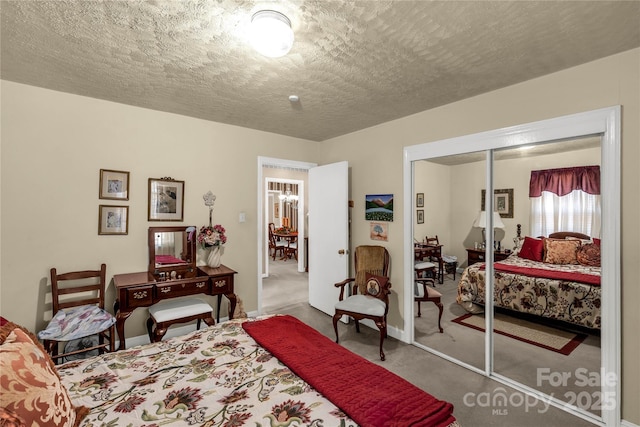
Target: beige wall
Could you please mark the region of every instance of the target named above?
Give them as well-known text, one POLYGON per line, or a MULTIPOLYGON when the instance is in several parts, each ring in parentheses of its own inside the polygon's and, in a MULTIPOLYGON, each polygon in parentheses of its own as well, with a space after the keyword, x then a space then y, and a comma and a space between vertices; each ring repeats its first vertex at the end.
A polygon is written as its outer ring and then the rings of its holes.
MULTIPOLYGON (((230 234, 223 262, 238 271, 236 290, 248 311, 257 310, 257 275, 256 240, 257 156, 263 156, 322 163, 348 159, 351 171, 351 196, 354 213, 363 212, 365 194, 392 193, 396 196, 394 221, 390 225, 388 246, 395 266, 403 265, 402 147, 620 104, 623 108, 622 180, 623 398, 623 418, 640 425, 640 366, 640 340, 638 336, 640 288, 636 283, 640 273, 640 225, 636 217, 640 203, 640 69, 640 50, 635 50, 421 113, 318 144, 307 141, 31 87, 9 82, 1 81, 1 109, 2 113, 0 314, 37 331, 44 326, 47 308, 48 269, 55 266, 62 270, 79 269, 102 262, 108 263, 108 275, 144 270, 147 262, 146 233, 150 224, 147 220, 147 178, 169 176, 185 181, 185 224, 205 225, 209 218, 201 196, 211 189, 217 196, 213 220, 224 225, 230 234), (131 171, 131 198, 122 204, 131 207, 128 236, 97 236, 98 204, 112 204, 98 199, 98 170, 102 168, 131 171), (237 222, 240 211, 248 214, 246 223, 237 222), (372 174, 370 170, 385 170, 385 174, 372 174)), ((403 287, 395 285, 389 322, 395 328, 403 329, 403 287)), ((355 213, 351 229, 352 247, 369 242, 369 223, 355 213)), ((127 320, 126 336, 144 334, 145 311, 140 309, 127 320)), ((403 283, 401 267, 392 268, 392 282, 403 283)), ((109 302, 113 301, 113 290, 110 286, 109 302)))
MULTIPOLYGON (((92 268, 106 262, 108 279, 115 274, 146 270, 147 261, 147 230, 149 226, 177 223, 147 222, 147 179, 168 176, 185 181, 185 201, 184 224, 200 226, 208 224, 208 210, 201 196, 210 190, 217 196, 212 219, 226 227, 228 236, 223 262, 237 271, 236 290, 245 303, 248 312, 257 308, 257 224, 257 157, 262 156, 310 161, 316 157, 317 144, 303 140, 159 112, 2 81, 2 197, 0 314, 35 331, 42 329, 50 315, 50 300, 46 300, 49 269, 54 266, 63 271, 92 268), (130 201, 118 202, 98 199, 99 173, 100 168, 130 171, 130 201), (129 205, 129 234, 125 236, 101 236, 97 234, 99 204, 129 205), (246 212, 247 222, 239 223, 239 212, 246 212)), ((136 310, 126 322, 126 337, 145 335, 146 310, 136 310)), ((108 305, 112 305, 115 293, 112 284, 108 290, 108 305)))
MULTIPOLYGON (((396 195, 394 221, 389 228, 389 241, 384 243, 391 253, 394 266, 403 265, 403 211, 402 148, 408 146, 581 112, 622 104, 622 209, 621 213, 622 245, 622 281, 623 418, 640 425, 640 379, 640 337, 637 332, 640 316, 637 307, 640 300, 640 287, 636 285, 640 272, 640 226, 637 213, 640 208, 640 104, 640 49, 626 52, 553 74, 390 122, 324 142, 321 163, 328 163, 341 160, 349 160, 352 181, 351 198, 355 201, 354 212, 362 212, 364 195, 368 193, 392 193, 396 195), (370 174, 377 164, 384 167, 386 174, 370 174)), ((389 322, 391 327, 403 329, 403 286, 394 286, 391 303, 389 322)), ((351 228, 352 246, 369 243, 368 224, 356 213, 351 228)), ((403 269, 395 267, 390 274, 393 284, 403 283, 403 269)), ((473 200, 479 198, 475 189, 473 200)), ((451 223, 458 222, 454 216, 451 223)))

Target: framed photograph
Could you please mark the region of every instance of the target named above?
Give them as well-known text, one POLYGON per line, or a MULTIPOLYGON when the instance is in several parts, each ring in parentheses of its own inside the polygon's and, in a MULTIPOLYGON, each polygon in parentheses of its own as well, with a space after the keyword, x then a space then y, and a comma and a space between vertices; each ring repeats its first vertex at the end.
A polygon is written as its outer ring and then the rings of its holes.
MULTIPOLYGON (((514 189, 494 189, 494 207, 495 211, 499 213, 502 218, 513 218, 514 208, 514 189)), ((483 188, 481 198, 481 210, 485 211, 485 198, 486 192, 483 188)))
POLYGON ((373 194, 365 196, 365 220, 384 221, 393 222, 393 194, 373 194))
POLYGON ((371 222, 370 225, 370 236, 371 240, 388 241, 388 223, 371 222))
POLYGON ((101 169, 100 170, 99 199, 124 200, 129 200, 129 172, 101 169))
POLYGON ((99 220, 98 235, 128 235, 128 206, 99 205, 99 220))
POLYGON ((423 224, 424 222, 424 210, 417 210, 417 216, 416 214, 417 224, 423 224))
POLYGON ((148 221, 183 221, 184 201, 184 181, 173 180, 170 176, 163 178, 149 178, 148 213, 148 221))
POLYGON ((416 198, 416 207, 424 207, 424 193, 417 193, 416 198))

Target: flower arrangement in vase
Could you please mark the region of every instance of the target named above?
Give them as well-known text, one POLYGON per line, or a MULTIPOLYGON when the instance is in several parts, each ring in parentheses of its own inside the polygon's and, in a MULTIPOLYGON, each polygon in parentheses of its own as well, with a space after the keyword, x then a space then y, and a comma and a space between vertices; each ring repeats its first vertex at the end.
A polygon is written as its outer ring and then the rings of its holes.
POLYGON ((227 242, 226 230, 222 225, 218 224, 212 226, 202 226, 197 237, 197 242, 201 245, 203 249, 208 249, 208 253, 206 259, 206 264, 211 267, 216 268, 220 266, 223 249, 223 245, 227 242))

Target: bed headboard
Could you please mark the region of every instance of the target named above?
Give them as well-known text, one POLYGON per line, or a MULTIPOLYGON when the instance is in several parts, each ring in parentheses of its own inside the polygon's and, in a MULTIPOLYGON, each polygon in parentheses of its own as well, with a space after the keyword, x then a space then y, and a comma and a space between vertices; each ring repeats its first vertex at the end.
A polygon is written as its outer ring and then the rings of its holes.
POLYGON ((589 240, 592 238, 589 236, 581 233, 573 232, 556 232, 551 234, 550 233, 549 238, 561 239, 565 239, 567 237, 572 237, 581 239, 585 240, 589 240))

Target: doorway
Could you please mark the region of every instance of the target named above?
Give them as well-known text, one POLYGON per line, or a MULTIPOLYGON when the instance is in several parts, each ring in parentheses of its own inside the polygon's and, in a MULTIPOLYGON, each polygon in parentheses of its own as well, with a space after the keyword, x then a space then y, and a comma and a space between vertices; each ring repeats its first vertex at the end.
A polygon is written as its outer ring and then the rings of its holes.
MULTIPOLYGON (((316 164, 276 158, 258 157, 258 228, 257 232, 258 240, 258 298, 257 302, 258 314, 264 314, 263 302, 268 296, 265 292, 263 280, 270 286, 281 288, 291 287, 294 292, 287 294, 287 290, 282 290, 282 295, 297 295, 289 301, 296 303, 308 293, 308 277, 305 271, 305 244, 304 239, 306 228, 308 187, 307 178, 309 168, 317 166, 316 164), (276 222, 274 217, 277 209, 278 225, 282 226, 282 216, 285 206, 291 211, 293 204, 286 205, 280 202, 279 196, 283 193, 277 186, 272 185, 270 191, 269 184, 275 183, 284 184, 284 191, 290 188, 286 185, 298 185, 298 197, 295 210, 299 238, 298 243, 298 262, 294 259, 278 259, 274 261, 269 255, 268 227, 270 222, 276 222)), ((268 304, 272 304, 273 300, 269 298, 268 304)))

